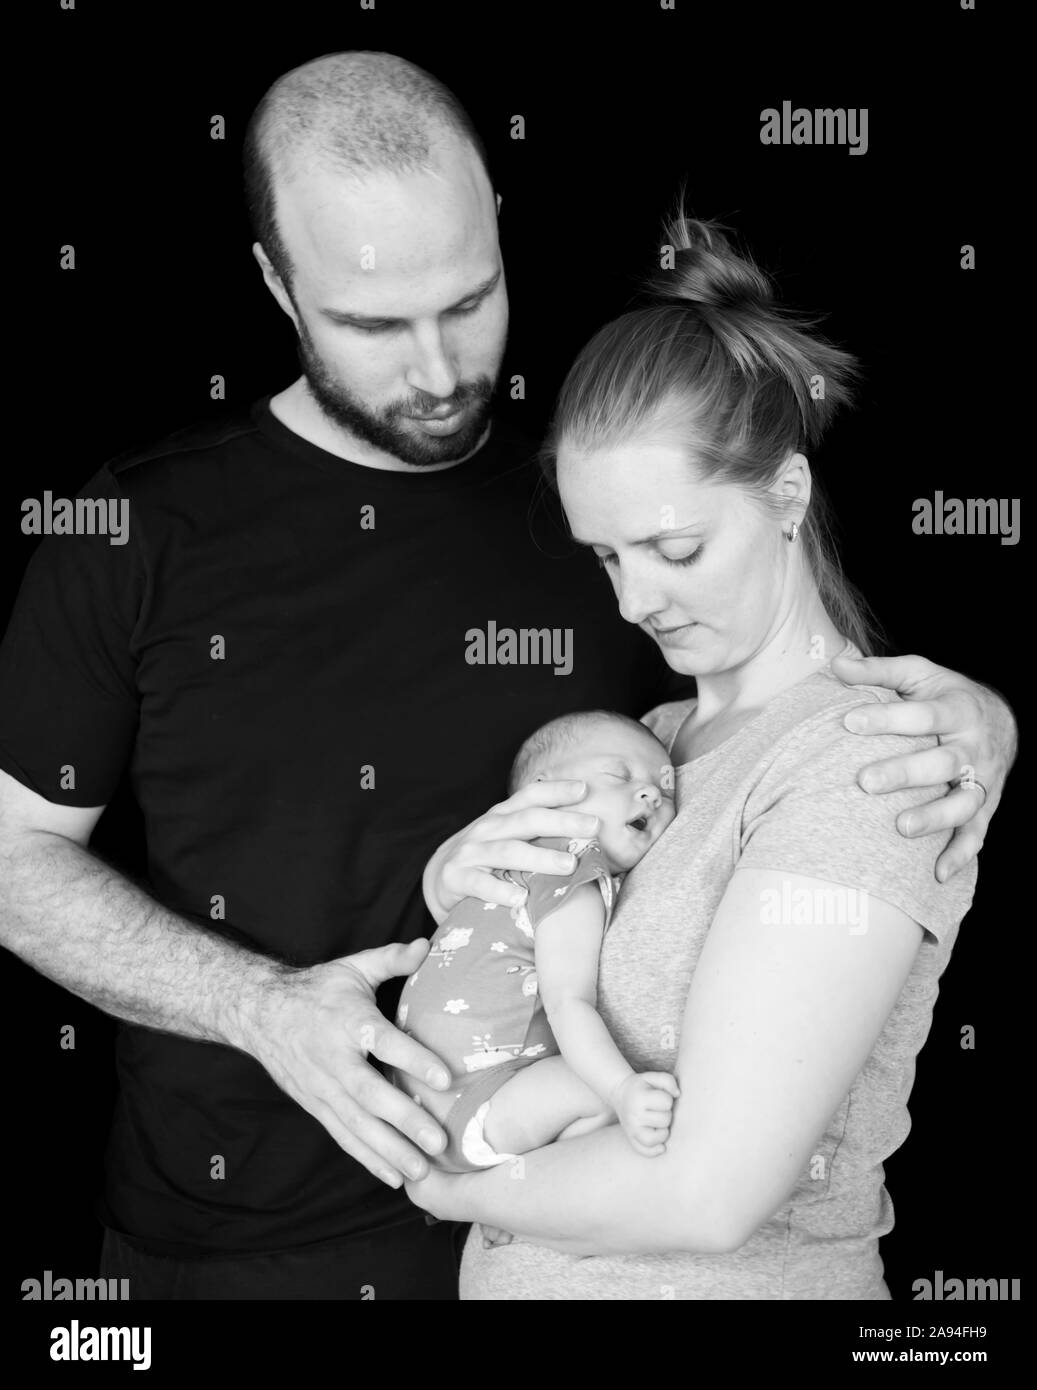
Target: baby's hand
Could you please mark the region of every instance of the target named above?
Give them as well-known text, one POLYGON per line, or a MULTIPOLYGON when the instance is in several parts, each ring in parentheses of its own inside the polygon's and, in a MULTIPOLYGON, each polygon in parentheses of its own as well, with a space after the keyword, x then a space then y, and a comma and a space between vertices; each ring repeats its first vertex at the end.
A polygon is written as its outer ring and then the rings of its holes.
POLYGON ((669 1073, 646 1072, 630 1074, 614 1091, 611 1100, 619 1121, 634 1150, 643 1156, 652 1157, 663 1154, 669 1135, 674 1100, 679 1097, 679 1088, 675 1078, 669 1073))

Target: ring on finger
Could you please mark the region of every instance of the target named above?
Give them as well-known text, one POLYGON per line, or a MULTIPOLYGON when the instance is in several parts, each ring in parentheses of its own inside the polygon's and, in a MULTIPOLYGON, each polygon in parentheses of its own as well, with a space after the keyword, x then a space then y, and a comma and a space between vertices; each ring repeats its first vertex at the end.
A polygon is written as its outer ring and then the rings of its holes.
POLYGON ((982 794, 983 802, 985 802, 988 796, 988 791, 985 785, 978 779, 972 776, 958 780, 957 785, 960 789, 967 790, 979 790, 982 794))

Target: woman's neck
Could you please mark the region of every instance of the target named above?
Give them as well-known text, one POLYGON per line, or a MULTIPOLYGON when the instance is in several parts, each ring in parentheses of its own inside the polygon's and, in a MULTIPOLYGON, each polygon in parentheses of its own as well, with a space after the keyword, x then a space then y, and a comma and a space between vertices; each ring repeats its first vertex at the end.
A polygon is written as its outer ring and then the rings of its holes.
POLYGON ((740 723, 742 717, 763 707, 776 695, 818 671, 845 647, 846 641, 816 598, 806 612, 790 613, 753 656, 740 665, 721 672, 697 675, 698 701, 690 722, 694 728, 726 724, 730 719, 740 723))

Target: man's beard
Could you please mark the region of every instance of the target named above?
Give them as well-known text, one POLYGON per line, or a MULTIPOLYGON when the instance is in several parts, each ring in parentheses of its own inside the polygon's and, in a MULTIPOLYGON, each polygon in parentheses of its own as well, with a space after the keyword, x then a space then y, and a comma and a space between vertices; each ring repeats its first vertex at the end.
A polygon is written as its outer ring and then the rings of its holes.
POLYGON ((434 465, 460 460, 471 453, 483 437, 490 419, 492 397, 497 382, 486 375, 471 382, 460 382, 448 400, 425 396, 394 404, 375 414, 350 394, 347 388, 333 377, 319 356, 300 315, 297 344, 297 355, 311 394, 324 414, 335 423, 369 445, 411 466, 434 465), (396 421, 408 414, 427 414, 448 403, 455 408, 474 403, 464 425, 453 434, 441 437, 422 434, 417 424, 408 430, 396 421))

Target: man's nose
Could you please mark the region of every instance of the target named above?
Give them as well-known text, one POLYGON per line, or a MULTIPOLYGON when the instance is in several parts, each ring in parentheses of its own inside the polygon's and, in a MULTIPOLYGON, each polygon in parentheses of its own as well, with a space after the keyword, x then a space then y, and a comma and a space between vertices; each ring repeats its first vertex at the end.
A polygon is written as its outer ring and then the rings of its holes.
POLYGON ((415 351, 413 360, 407 373, 407 385, 428 395, 444 400, 453 394, 459 381, 459 374, 438 324, 422 325, 415 335, 415 351))

